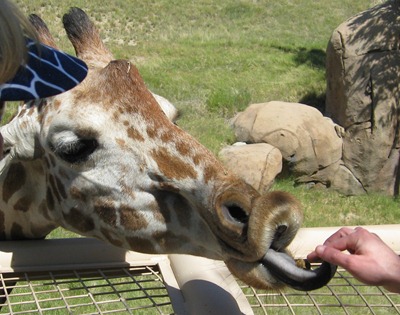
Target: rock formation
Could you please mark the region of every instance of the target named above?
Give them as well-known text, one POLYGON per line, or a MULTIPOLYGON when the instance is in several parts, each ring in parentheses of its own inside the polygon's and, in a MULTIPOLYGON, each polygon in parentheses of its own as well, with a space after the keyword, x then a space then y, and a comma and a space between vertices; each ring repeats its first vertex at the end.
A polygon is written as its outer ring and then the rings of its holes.
MULTIPOLYGON (((333 188, 347 195, 361 194, 368 192, 379 192, 391 195, 399 195, 400 169, 400 105, 399 101, 400 91, 399 79, 400 67, 400 0, 391 0, 354 16, 342 24, 333 32, 327 48, 327 74, 326 113, 324 117, 317 109, 303 104, 279 102, 272 102, 252 105, 234 118, 233 124, 237 140, 249 143, 267 143, 279 149, 283 158, 283 168, 295 176, 296 182, 333 188)), ((248 160, 245 154, 241 151, 241 159, 248 160)))
POLYGON ((365 191, 382 192, 388 194, 398 194, 398 184, 399 176, 398 172, 400 144, 399 139, 399 100, 400 46, 399 42, 400 32, 400 18, 399 1, 389 1, 361 13, 351 18, 339 26, 333 33, 327 48, 327 81, 326 114, 345 129, 343 140, 343 163, 360 183, 365 191))

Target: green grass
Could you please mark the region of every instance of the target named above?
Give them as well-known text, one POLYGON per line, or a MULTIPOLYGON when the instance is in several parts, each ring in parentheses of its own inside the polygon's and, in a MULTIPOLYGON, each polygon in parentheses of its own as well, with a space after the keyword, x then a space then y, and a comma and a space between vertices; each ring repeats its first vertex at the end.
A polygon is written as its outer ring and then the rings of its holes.
POLYGON ((400 200, 385 196, 376 194, 357 196, 344 196, 334 191, 330 191, 325 189, 308 189, 304 187, 293 187, 291 179, 282 179, 277 181, 273 188, 275 190, 284 190, 289 192, 302 201, 304 216, 304 226, 311 227, 354 225, 394 224, 400 222, 400 200))
MULTIPOLYGON (((229 122, 234 115, 251 103, 279 100, 305 103, 323 109, 325 88, 325 50, 332 31, 342 22, 353 15, 376 4, 379 0, 312 1, 300 0, 293 1, 249 0, 190 1, 186 0, 131 1, 115 0, 106 3, 96 0, 85 1, 81 0, 15 0, 26 13, 37 13, 45 19, 54 35, 60 48, 72 54, 73 50, 66 37, 61 24, 62 15, 72 6, 82 7, 99 27, 103 38, 116 57, 133 60, 151 90, 167 98, 177 106, 181 114, 178 124, 186 130, 216 154, 222 147, 235 141, 229 122)), ((304 205, 305 226, 380 224, 400 222, 399 200, 377 195, 354 197, 344 197, 334 192, 294 187, 291 180, 278 180, 274 188, 289 191, 299 198, 304 205)), ((57 237, 57 232, 51 235, 57 237)))

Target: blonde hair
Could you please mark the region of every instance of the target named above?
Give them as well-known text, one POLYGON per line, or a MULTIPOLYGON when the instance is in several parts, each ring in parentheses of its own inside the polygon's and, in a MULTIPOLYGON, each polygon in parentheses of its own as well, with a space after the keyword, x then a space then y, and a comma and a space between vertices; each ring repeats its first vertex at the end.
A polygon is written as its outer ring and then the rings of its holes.
POLYGON ((18 7, 8 0, 0 0, 0 85, 14 77, 21 64, 26 60, 27 53, 26 49, 25 36, 35 39, 37 38, 35 30, 29 21, 18 8, 18 7))

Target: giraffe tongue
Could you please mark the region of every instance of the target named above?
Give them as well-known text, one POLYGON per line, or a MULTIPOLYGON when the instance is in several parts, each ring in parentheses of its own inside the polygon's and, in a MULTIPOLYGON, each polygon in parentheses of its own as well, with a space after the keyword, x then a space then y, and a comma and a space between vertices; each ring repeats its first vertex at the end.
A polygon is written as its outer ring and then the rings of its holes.
POLYGON ((298 267, 293 259, 285 253, 276 251, 272 249, 269 249, 261 262, 269 271, 272 275, 294 289, 304 291, 314 290, 326 285, 335 274, 337 266, 331 264, 326 262, 322 262, 321 266, 313 270, 308 270, 298 267))

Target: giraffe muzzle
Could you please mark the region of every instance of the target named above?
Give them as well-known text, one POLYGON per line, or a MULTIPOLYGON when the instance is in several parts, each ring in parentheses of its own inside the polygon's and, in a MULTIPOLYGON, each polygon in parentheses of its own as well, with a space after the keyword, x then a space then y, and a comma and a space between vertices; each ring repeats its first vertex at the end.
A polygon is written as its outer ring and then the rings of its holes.
POLYGON ((219 211, 225 220, 222 224, 225 228, 223 238, 226 251, 230 256, 225 261, 231 272, 244 281, 255 287, 264 288, 278 288, 285 285, 295 289, 303 291, 314 290, 326 285, 336 273, 336 266, 323 262, 321 266, 315 269, 299 267, 286 249, 293 239, 302 224, 303 216, 300 204, 294 197, 287 193, 275 191, 252 199, 250 205, 237 197, 235 199, 231 194, 229 199, 224 201, 220 207, 219 211))

